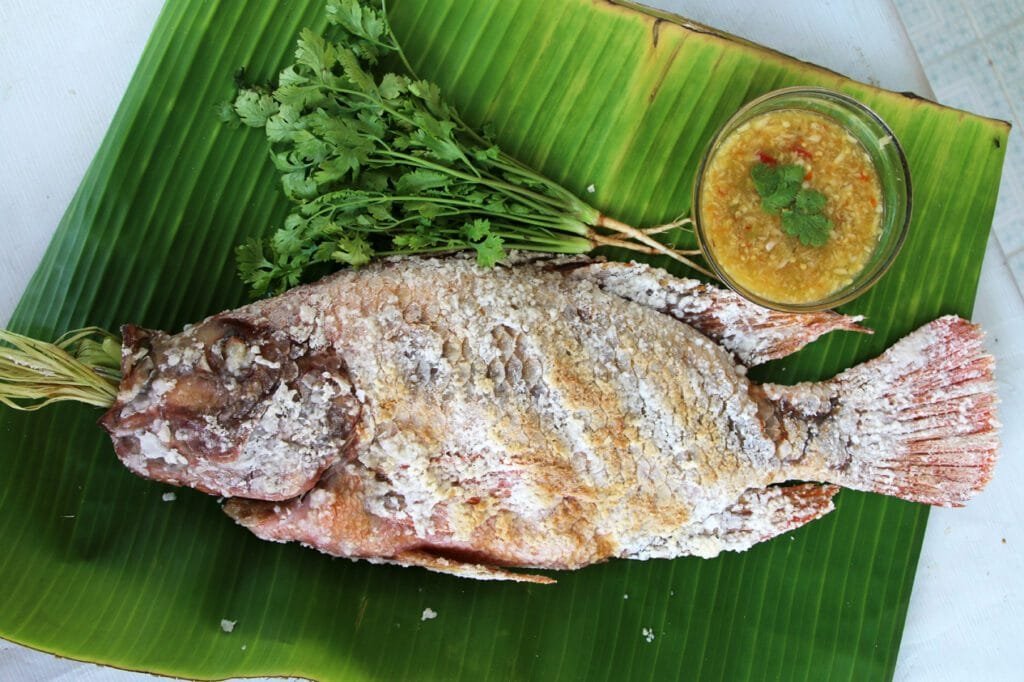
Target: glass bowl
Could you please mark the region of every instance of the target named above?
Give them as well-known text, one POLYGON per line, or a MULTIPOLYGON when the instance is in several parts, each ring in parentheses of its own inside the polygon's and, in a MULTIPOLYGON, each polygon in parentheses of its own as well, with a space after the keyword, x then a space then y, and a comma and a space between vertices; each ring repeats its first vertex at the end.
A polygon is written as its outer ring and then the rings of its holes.
POLYGON ((729 119, 714 136, 702 158, 693 188, 693 216, 695 233, 704 256, 715 273, 725 284, 745 297, 765 307, 792 312, 806 312, 827 309, 846 303, 868 290, 885 273, 896 257, 906 237, 911 217, 912 202, 910 173, 903 149, 887 124, 871 109, 849 96, 822 88, 792 87, 770 92, 748 103, 729 119), (880 183, 881 227, 876 245, 867 260, 850 282, 816 300, 798 303, 772 300, 739 284, 717 258, 707 233, 707 225, 702 214, 701 197, 708 168, 724 141, 751 119, 773 111, 794 109, 816 113, 835 121, 860 143, 875 169, 880 183))

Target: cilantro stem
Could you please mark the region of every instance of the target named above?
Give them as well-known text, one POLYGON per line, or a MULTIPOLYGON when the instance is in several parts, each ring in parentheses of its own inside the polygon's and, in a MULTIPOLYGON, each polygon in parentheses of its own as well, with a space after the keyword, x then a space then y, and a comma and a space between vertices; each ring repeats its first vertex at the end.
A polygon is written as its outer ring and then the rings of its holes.
POLYGON ((600 213, 573 193, 526 166, 502 153, 502 156, 494 163, 501 166, 506 173, 513 173, 523 179, 533 183, 545 185, 551 193, 561 197, 569 205, 579 207, 581 214, 585 216, 588 222, 595 222, 600 213))
MULTIPOLYGON (((385 21, 387 33, 391 41, 389 48, 397 54, 407 74, 414 79, 419 79, 414 68, 413 68, 402 47, 400 42, 395 35, 392 27, 389 21, 385 21)), ((389 16, 387 4, 387 0, 380 0, 381 4, 381 12, 385 19, 389 16)))
POLYGON ((522 201, 527 202, 539 210, 543 210, 541 204, 545 204, 550 207, 563 212, 566 208, 565 203, 553 198, 517 185, 492 177, 477 177, 441 164, 430 162, 420 157, 399 152, 385 152, 386 155, 398 160, 427 169, 439 171, 460 179, 476 181, 515 197, 522 197, 522 201))
MULTIPOLYGON (((483 215, 504 218, 509 217, 506 213, 490 210, 470 201, 455 198, 429 195, 382 195, 380 196, 369 196, 348 200, 341 199, 335 203, 330 203, 312 215, 317 216, 340 212, 360 206, 382 205, 405 202, 417 202, 456 207, 464 210, 453 211, 445 215, 483 215)), ((549 227, 562 230, 569 229, 581 235, 586 234, 587 226, 577 221, 568 221, 561 215, 539 214, 520 214, 516 216, 517 221, 527 224, 549 227)), ((418 216, 412 216, 402 220, 395 224, 418 220, 418 216)), ((329 194, 319 198, 318 201, 336 198, 329 194)), ((346 192, 333 193, 339 195, 346 192)))

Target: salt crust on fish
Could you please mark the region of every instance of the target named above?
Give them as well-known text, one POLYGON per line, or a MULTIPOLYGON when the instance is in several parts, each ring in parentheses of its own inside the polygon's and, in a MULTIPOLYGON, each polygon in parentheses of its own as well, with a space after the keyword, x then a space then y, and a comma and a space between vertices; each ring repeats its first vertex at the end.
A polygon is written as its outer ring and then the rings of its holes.
POLYGON ((399 259, 352 270, 209 319, 175 336, 130 327, 126 330, 121 394, 103 421, 123 462, 140 475, 229 497, 224 511, 264 539, 300 542, 334 555, 412 565, 474 578, 548 581, 510 568, 571 569, 613 558, 646 559, 740 551, 830 512, 837 486, 789 481, 820 481, 937 504, 960 505, 989 479, 997 447, 992 358, 983 352, 977 327, 950 316, 927 325, 879 357, 820 384, 756 385, 746 379, 747 366, 788 355, 831 330, 863 331, 856 319, 829 312, 798 315, 767 311, 729 292, 641 265, 585 259, 520 259, 514 266, 484 269, 465 258, 399 259))

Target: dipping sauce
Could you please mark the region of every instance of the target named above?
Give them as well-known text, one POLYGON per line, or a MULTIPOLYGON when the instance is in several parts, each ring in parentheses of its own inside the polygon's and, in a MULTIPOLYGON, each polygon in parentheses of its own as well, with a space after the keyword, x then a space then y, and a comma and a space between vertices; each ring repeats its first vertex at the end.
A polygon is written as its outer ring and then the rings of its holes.
POLYGON ((782 303, 799 304, 817 301, 849 285, 869 261, 882 233, 882 190, 877 171, 866 150, 843 126, 823 114, 797 109, 780 109, 756 115, 730 133, 707 163, 701 188, 700 209, 706 245, 721 269, 739 286, 758 296, 782 303), (826 202, 820 212, 832 223, 827 240, 820 246, 809 245, 783 230, 781 211, 770 212, 764 207, 751 173, 761 164, 776 168, 796 164, 804 169, 802 188, 822 193, 826 202))

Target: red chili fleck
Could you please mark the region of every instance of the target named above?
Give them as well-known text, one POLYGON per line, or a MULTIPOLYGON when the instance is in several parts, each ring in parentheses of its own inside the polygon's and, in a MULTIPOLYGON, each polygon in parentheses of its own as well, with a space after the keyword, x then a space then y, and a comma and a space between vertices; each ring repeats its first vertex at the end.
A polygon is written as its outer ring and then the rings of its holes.
POLYGON ((813 156, 810 151, 809 151, 803 147, 798 143, 794 143, 790 149, 795 153, 805 159, 809 160, 813 159, 813 156))
POLYGON ((866 172, 861 172, 859 176, 862 181, 867 181, 871 178, 870 177, 866 172))
POLYGON ((477 495, 466 500, 467 505, 468 504, 473 505, 479 504, 481 500, 477 495))
POLYGON ((877 199, 875 197, 870 197, 870 201, 872 208, 877 207, 878 203, 877 199))
POLYGON ((810 170, 808 170, 804 177, 804 180, 807 181, 811 180, 813 177, 813 172, 810 170))
POLYGON ((763 151, 758 151, 757 154, 758 157, 761 162, 770 165, 775 165, 778 163, 777 159, 763 151))

